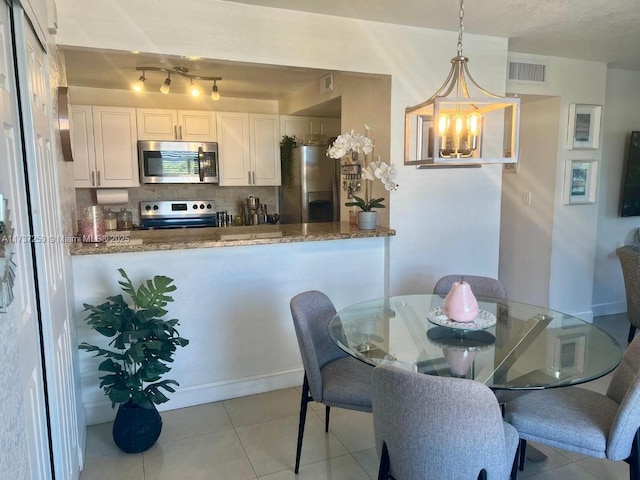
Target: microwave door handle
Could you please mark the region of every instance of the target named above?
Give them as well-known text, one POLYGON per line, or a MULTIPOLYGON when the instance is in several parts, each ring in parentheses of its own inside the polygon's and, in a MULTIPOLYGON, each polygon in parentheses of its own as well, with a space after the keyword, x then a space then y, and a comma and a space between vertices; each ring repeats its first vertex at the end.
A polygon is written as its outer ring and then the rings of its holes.
POLYGON ((203 149, 202 147, 198 147, 198 160, 199 178, 200 182, 204 182, 204 166, 203 168, 204 154, 203 149))

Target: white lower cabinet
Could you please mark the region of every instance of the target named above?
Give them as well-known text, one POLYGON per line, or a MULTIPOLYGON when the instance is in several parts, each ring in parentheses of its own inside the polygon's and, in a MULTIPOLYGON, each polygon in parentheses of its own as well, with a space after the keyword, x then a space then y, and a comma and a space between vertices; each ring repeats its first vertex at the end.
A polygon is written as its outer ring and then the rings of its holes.
POLYGON ((74 150, 74 184, 76 188, 108 188, 135 187, 139 186, 137 151, 136 108, 92 106, 72 106, 72 134, 74 150))
POLYGON ((220 165, 220 186, 277 186, 281 184, 280 156, 279 149, 280 140, 279 133, 279 115, 263 114, 251 114, 235 112, 216 112, 220 165))

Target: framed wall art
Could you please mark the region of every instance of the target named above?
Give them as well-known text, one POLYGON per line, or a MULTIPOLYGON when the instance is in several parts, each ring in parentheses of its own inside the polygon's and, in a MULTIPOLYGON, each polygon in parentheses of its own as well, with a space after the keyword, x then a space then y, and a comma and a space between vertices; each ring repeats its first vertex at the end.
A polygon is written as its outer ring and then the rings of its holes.
POLYGON ((567 160, 565 174, 564 199, 564 204, 590 204, 595 202, 597 179, 597 169, 598 163, 594 160, 567 160))
POLYGON ((601 115, 602 105, 569 104, 569 115, 567 141, 567 150, 582 149, 599 149, 601 115))

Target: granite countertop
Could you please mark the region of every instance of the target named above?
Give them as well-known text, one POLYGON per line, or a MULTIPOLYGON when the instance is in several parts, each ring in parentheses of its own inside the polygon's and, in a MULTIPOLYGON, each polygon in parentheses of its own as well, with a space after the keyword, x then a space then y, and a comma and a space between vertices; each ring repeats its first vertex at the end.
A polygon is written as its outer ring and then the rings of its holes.
POLYGON ((264 225, 214 228, 189 228, 175 229, 133 230, 129 232, 113 232, 111 240, 105 243, 89 243, 75 242, 70 245, 70 255, 86 255, 184 249, 225 247, 272 244, 380 237, 395 236, 395 230, 379 227, 374 230, 360 230, 357 226, 346 223, 308 223, 300 224, 264 225))

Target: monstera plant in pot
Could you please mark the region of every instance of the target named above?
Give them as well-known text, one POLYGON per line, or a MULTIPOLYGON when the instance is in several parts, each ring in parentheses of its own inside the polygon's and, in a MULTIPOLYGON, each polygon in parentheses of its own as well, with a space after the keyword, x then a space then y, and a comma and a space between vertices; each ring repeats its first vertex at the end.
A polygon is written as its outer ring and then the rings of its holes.
POLYGON ((175 392, 173 385, 178 385, 177 381, 160 378, 171 369, 167 364, 172 362, 177 348, 187 346, 190 341, 179 336, 177 329, 178 320, 162 318, 168 313, 165 307, 174 299, 167 294, 177 289, 172 279, 165 276, 157 276, 135 287, 123 269, 118 269, 123 279, 119 283, 130 299, 131 306, 121 294, 108 297, 106 302, 96 306, 84 303, 84 311, 89 312, 86 322, 97 332, 111 339, 107 348, 82 342, 78 348, 105 358, 97 368, 105 374, 100 377, 100 386, 112 402, 112 407, 119 406, 113 428, 113 438, 118 447, 129 454, 145 451, 155 443, 161 433, 162 420, 155 406, 169 400, 164 392, 175 392))

